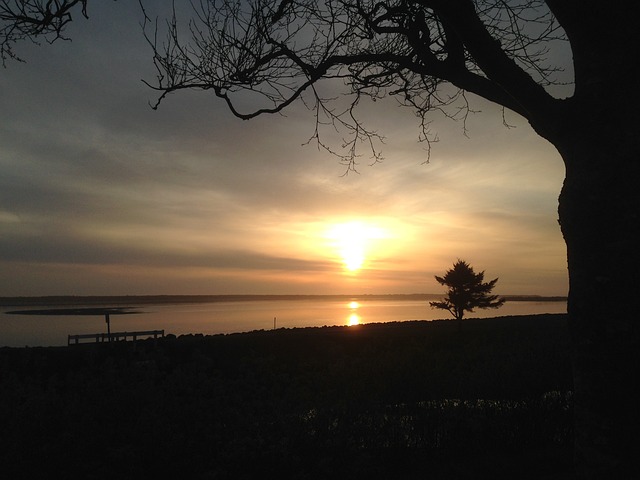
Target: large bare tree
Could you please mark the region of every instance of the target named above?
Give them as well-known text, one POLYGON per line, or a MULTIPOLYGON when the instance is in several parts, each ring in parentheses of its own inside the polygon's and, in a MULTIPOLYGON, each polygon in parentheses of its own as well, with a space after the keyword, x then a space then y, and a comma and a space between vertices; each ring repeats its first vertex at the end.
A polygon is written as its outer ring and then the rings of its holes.
MULTIPOLYGON (((414 109, 423 120, 425 139, 429 138, 425 115, 436 109, 463 121, 470 110, 465 93, 470 92, 524 116, 536 132, 556 147, 566 167, 566 176, 559 200, 559 223, 567 246, 570 287, 568 308, 573 345, 577 462, 586 478, 623 478, 624 469, 639 468, 633 448, 638 424, 638 373, 640 365, 640 330, 637 326, 637 300, 640 289, 640 196, 637 189, 640 182, 640 106, 634 50, 640 42, 631 0, 609 3, 593 0, 333 0, 276 0, 212 1, 197 0, 187 22, 177 14, 163 22, 148 18, 147 35, 153 48, 160 102, 169 93, 185 89, 209 90, 225 101, 233 113, 243 119, 281 111, 299 99, 316 111, 316 142, 339 156, 353 169, 360 141, 375 148, 376 135, 356 116, 358 103, 365 97, 376 99, 393 95, 399 102, 414 109), (552 57, 558 43, 568 41, 573 55, 574 89, 569 99, 553 96, 553 85, 559 83, 552 57), (341 147, 325 143, 319 132, 325 124, 345 129, 350 136, 341 147), (344 84, 350 97, 334 98, 336 84, 344 84)), ((73 7, 76 1, 45 2, 46 6, 73 7)))
POLYGON ((421 119, 434 109, 464 119, 469 110, 465 95, 468 91, 524 116, 536 132, 556 147, 566 167, 566 176, 559 200, 559 223, 567 246, 570 287, 568 309, 574 361, 576 456, 584 474, 603 479, 632 466, 635 457, 631 450, 638 422, 639 335, 637 305, 640 288, 640 176, 639 93, 635 84, 637 61, 629 52, 640 43, 640 33, 627 1, 610 4, 593 0, 337 0, 201 1, 187 26, 174 16, 167 24, 166 36, 149 36, 154 47, 158 77, 155 86, 163 96, 182 89, 208 89, 226 102, 233 113, 242 119, 281 111, 299 98, 316 111, 317 126, 328 123, 345 129, 351 133, 339 155, 352 168, 359 140, 368 143, 376 138, 357 117, 355 108, 364 96, 375 99, 391 95, 416 111, 421 119), (558 77, 551 57, 559 41, 568 41, 573 55, 574 89, 570 98, 558 98, 551 93, 558 77), (322 82, 336 83, 340 79, 351 95, 346 107, 321 93, 322 82))

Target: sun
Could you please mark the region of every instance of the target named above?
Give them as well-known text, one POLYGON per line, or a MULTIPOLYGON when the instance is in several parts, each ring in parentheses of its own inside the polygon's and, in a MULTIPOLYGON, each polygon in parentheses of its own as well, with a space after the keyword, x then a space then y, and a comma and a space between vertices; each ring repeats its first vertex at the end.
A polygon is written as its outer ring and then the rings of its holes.
POLYGON ((345 223, 337 224, 332 227, 328 233, 328 237, 333 240, 333 244, 342 260, 346 270, 350 272, 355 272, 363 268, 373 240, 384 236, 380 228, 372 226, 360 221, 352 221, 345 223))

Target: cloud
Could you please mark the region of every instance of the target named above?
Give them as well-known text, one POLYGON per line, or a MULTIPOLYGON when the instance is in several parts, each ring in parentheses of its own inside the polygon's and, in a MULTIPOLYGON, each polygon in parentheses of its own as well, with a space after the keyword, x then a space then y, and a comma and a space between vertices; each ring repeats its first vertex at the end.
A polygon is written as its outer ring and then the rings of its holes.
POLYGON ((140 80, 154 80, 151 51, 140 33, 141 16, 136 3, 100 2, 90 6, 90 20, 75 20, 69 33, 74 41, 40 45, 20 44, 20 53, 28 63, 10 63, 0 76, 0 257, 4 263, 0 277, 0 294, 87 293, 291 293, 412 292, 433 288, 432 276, 462 255, 513 284, 514 293, 551 293, 549 285, 565 294, 566 272, 563 243, 556 221, 557 198, 564 173, 558 154, 517 115, 506 112, 507 121, 517 127, 505 128, 501 110, 473 97, 474 107, 484 111, 467 119, 468 138, 462 135, 463 125, 434 114, 430 128, 441 140, 432 144, 430 161, 418 140, 419 122, 407 108, 399 108, 393 99, 362 105, 362 119, 387 137, 381 147, 386 160, 370 167, 369 153, 364 147, 357 173, 347 174, 335 158, 306 142, 313 133, 314 115, 298 103, 281 116, 261 117, 246 123, 234 117, 208 92, 185 92, 167 97, 157 111, 149 106, 158 96, 140 80), (384 223, 398 235, 375 254, 365 275, 343 276, 334 252, 322 242, 322 229, 331 224, 355 219, 384 223))

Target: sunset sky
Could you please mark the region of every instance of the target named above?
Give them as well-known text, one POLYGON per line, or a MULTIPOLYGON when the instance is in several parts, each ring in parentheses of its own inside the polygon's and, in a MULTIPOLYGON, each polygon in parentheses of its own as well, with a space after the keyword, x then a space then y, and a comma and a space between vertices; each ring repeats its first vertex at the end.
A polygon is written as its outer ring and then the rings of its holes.
POLYGON ((431 130, 439 136, 427 164, 424 144, 418 143, 419 123, 411 110, 397 107, 393 100, 362 105, 363 119, 386 137, 383 162, 371 166, 367 154, 361 158, 357 173, 347 174, 336 158, 305 143, 314 132, 314 113, 297 104, 282 116, 265 116, 247 122, 234 118, 219 99, 207 92, 187 92, 169 96, 156 112, 149 107, 157 95, 140 80, 154 81, 152 54, 142 35, 138 2, 90 2, 88 22, 78 16, 67 32, 74 41, 40 45, 20 44, 15 48, 27 63, 9 62, 0 72, 0 296, 47 295, 440 293, 443 288, 434 281, 460 257, 498 281, 496 294, 566 295, 567 291, 566 249, 557 222, 557 201, 565 170, 558 153, 515 114, 506 111, 507 129, 499 108, 472 97, 472 107, 483 112, 470 117, 465 138, 462 125, 434 113, 431 130))

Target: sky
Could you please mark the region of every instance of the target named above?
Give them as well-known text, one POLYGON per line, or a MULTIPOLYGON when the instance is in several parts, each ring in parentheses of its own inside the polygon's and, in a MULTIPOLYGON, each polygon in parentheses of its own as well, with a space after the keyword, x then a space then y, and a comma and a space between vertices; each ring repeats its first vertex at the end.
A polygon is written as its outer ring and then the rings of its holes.
POLYGON ((468 119, 466 137, 461 124, 434 113, 430 127, 437 136, 428 163, 424 144, 418 143, 419 123, 413 112, 390 101, 363 104, 362 113, 367 125, 384 135, 383 161, 372 165, 367 155, 361 157, 357 173, 347 173, 336 158, 306 142, 314 131, 314 113, 296 103, 283 114, 239 121, 209 92, 183 92, 167 97, 156 111, 150 107, 158 95, 142 82, 155 80, 151 51, 141 32, 138 2, 89 2, 89 21, 78 16, 67 31, 72 40, 39 45, 21 43, 15 48, 26 63, 10 62, 0 70, 0 296, 83 295, 255 294, 334 294, 443 293, 433 275, 442 275, 458 259, 465 260, 489 279, 499 277, 495 294, 567 295, 566 249, 557 220, 557 202, 565 171, 558 152, 515 113, 506 111, 507 129, 501 109, 472 96, 472 107, 480 112, 468 119))

